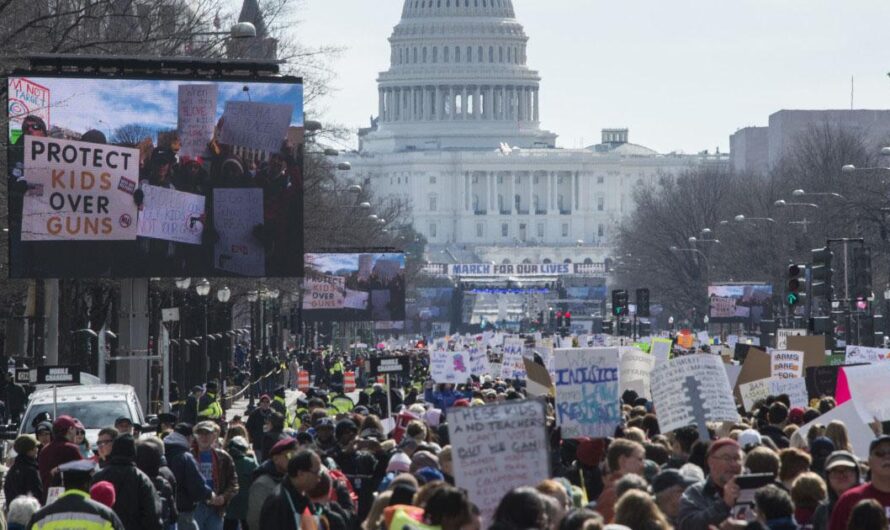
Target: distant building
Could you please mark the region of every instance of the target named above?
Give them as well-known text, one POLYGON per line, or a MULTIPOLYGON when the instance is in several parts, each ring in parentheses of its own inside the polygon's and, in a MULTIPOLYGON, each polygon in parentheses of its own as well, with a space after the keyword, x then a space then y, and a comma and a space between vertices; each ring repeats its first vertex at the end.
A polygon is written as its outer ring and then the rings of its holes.
POLYGON ((628 128, 602 130, 602 143, 578 149, 555 149, 556 133, 541 129, 540 76, 526 64, 528 37, 515 15, 512 0, 405 0, 401 18, 389 39, 391 46, 389 69, 378 76, 378 108, 368 127, 359 131, 359 151, 344 155, 353 168, 346 176, 354 183, 370 186, 378 196, 400 197, 411 203, 413 227, 427 238, 430 262, 564 263, 603 263, 611 253, 611 238, 619 221, 633 210, 632 191, 638 186, 656 183, 661 175, 673 175, 697 166, 712 164, 728 169, 729 159, 726 155, 663 154, 630 142, 628 128))
POLYGON ((761 173, 773 168, 794 146, 799 136, 812 129, 827 125, 861 133, 867 141, 877 146, 890 141, 890 110, 863 110, 781 110, 769 116, 768 127, 747 127, 739 130, 730 136, 730 145, 732 169, 738 172, 751 171, 761 173))

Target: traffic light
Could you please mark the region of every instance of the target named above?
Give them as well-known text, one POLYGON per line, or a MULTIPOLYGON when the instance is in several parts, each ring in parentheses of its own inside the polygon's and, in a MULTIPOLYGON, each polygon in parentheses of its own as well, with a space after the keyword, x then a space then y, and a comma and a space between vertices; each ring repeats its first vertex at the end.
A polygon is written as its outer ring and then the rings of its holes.
POLYGON ((804 279, 801 274, 805 271, 805 267, 793 264, 788 266, 787 283, 786 302, 788 306, 796 306, 801 300, 801 295, 805 290, 804 279))
POLYGON ((829 300, 833 299, 832 278, 833 272, 832 268, 833 252, 827 247, 811 250, 812 264, 811 276, 812 278, 812 297, 823 297, 829 300))
POLYGON ((640 317, 650 317, 650 302, 649 304, 650 293, 649 289, 645 288, 641 288, 636 290, 636 298, 637 312, 636 314, 640 317))
POLYGON ((852 298, 865 300, 871 296, 872 292, 871 247, 858 247, 853 249, 852 256, 852 275, 853 283, 852 298))
POLYGON ((632 331, 631 327, 631 321, 622 319, 618 323, 618 330, 619 328, 618 335, 621 336, 631 336, 632 331))
POLYGON ((571 312, 567 311, 564 314, 564 324, 566 329, 570 329, 571 327, 571 312))
POLYGON ((556 313, 556 329, 559 330, 563 327, 563 313, 560 311, 556 313))
POLYGON ((614 321, 610 320, 603 320, 602 323, 602 333, 612 335, 610 334, 614 334, 614 321))
POLYGON ((626 290, 612 290, 612 311, 614 316, 622 316, 627 314, 628 310, 628 294, 626 290))

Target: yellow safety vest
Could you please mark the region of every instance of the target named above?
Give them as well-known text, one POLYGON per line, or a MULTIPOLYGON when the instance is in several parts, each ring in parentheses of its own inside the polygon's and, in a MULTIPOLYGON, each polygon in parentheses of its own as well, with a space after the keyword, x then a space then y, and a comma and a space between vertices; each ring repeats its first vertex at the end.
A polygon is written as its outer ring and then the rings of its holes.
POLYGON ((217 420, 221 418, 223 413, 222 408, 215 395, 208 393, 213 400, 205 409, 198 411, 198 417, 205 417, 212 420, 217 420))

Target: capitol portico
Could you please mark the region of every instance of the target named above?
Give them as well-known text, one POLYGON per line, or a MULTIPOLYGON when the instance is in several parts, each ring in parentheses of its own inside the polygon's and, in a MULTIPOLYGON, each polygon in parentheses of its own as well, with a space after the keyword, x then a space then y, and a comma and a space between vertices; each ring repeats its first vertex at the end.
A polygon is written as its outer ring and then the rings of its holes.
POLYGON ((515 15, 512 0, 405 0, 402 17, 389 39, 391 49, 389 69, 378 76, 378 115, 359 135, 359 150, 345 155, 353 168, 349 177, 356 183, 369 184, 377 195, 403 197, 411 203, 414 227, 430 241, 430 261, 561 262, 601 262, 610 255, 609 241, 619 220, 631 211, 633 188, 702 164, 728 165, 728 156, 663 154, 629 142, 628 129, 603 129, 601 144, 576 149, 555 148, 557 134, 541 129, 540 75, 526 65, 528 38, 515 15))

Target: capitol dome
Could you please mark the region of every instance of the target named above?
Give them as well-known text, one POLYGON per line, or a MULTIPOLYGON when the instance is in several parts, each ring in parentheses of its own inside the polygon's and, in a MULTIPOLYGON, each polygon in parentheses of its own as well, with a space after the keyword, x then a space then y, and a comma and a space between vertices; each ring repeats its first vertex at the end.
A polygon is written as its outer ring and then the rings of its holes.
POLYGON ((378 76, 379 101, 376 128, 362 137, 363 150, 375 151, 495 149, 503 143, 524 148, 554 146, 556 135, 540 129, 540 76, 526 63, 528 38, 516 17, 511 0, 405 0, 402 16, 389 39, 391 49, 389 69, 378 76))

